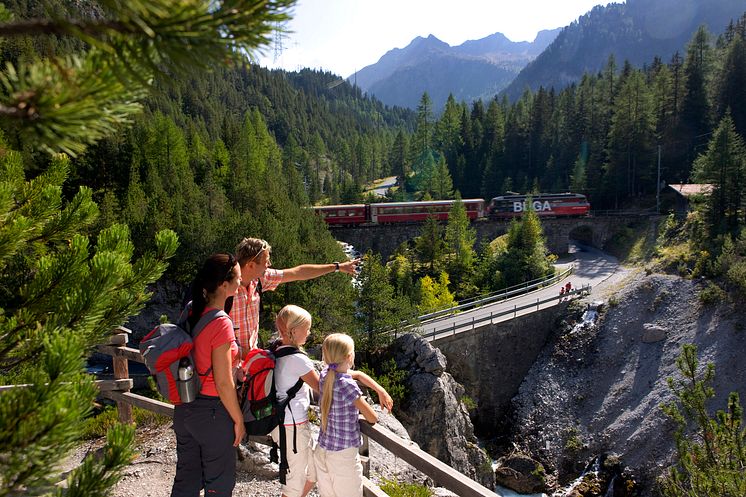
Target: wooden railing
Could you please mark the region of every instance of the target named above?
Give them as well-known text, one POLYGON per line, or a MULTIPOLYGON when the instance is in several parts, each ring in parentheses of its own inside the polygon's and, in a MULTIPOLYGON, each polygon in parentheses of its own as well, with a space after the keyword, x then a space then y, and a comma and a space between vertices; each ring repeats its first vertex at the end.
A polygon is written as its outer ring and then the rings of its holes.
MULTIPOLYGON (((371 425, 361 419, 360 425, 364 440, 363 451, 367 450, 368 438, 373 440, 396 456, 431 478, 436 485, 446 488, 462 497, 494 497, 498 494, 474 481, 420 449, 416 443, 402 439, 388 430, 378 425, 371 425)), ((173 418, 173 405, 130 392, 133 382, 129 377, 128 360, 145 363, 138 349, 126 347, 129 330, 120 329, 121 333, 113 335, 109 344, 97 346, 98 352, 113 356, 114 381, 106 383, 106 388, 100 390, 101 395, 116 402, 119 420, 124 423, 132 423, 132 405, 173 418)), ((365 457, 364 497, 387 497, 385 493, 368 479, 368 462, 365 457)), ((266 438, 255 440, 261 442, 266 442, 266 438)))

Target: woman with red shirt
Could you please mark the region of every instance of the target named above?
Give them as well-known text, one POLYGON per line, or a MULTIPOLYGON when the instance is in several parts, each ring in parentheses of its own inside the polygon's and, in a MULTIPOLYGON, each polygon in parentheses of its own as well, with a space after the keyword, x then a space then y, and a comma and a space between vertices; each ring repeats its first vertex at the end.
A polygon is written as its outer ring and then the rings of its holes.
MULTIPOLYGON (((174 413, 174 426, 177 442, 177 465, 171 497, 198 497, 201 489, 210 497, 231 496, 235 483, 236 448, 246 433, 242 415, 238 404, 232 372, 239 359, 238 350, 232 322, 228 316, 218 316, 203 329, 194 342, 193 356, 195 361, 196 373, 200 375, 201 388, 198 397, 192 402, 175 406, 174 413)), ((202 315, 212 309, 224 310, 227 298, 233 296, 241 282, 240 268, 235 258, 228 254, 214 254, 205 263, 197 275, 192 286, 192 305, 189 320, 190 330, 194 328, 202 315)))

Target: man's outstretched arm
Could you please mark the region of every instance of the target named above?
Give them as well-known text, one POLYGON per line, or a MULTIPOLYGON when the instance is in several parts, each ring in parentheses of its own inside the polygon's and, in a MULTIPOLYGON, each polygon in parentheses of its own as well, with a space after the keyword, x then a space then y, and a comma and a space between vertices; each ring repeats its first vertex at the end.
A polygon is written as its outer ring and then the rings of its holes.
POLYGON ((305 264, 283 270, 283 275, 282 282, 285 283, 295 281, 301 281, 314 279, 327 274, 339 271, 350 275, 354 275, 360 259, 351 260, 337 263, 323 264, 305 264))

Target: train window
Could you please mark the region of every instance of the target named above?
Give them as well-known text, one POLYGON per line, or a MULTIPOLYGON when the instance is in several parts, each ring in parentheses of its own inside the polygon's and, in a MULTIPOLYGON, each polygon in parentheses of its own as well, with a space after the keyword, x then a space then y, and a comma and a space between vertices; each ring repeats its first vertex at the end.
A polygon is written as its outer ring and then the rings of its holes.
POLYGON ((350 216, 355 216, 356 214, 357 213, 353 210, 349 210, 347 215, 350 216))

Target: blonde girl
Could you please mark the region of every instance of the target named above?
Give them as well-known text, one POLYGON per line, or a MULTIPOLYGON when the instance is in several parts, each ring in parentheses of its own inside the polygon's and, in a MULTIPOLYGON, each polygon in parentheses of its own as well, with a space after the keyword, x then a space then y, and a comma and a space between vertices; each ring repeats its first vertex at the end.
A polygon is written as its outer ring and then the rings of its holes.
MULTIPOLYGON (((287 442, 286 452, 289 469, 282 490, 283 497, 305 497, 313 487, 316 480, 316 473, 313 461, 311 432, 308 422, 308 410, 310 406, 310 388, 319 393, 319 375, 312 362, 305 354, 297 353, 278 358, 275 369, 275 382, 279 401, 287 399, 287 393, 299 380, 303 380, 303 385, 291 401, 285 413, 284 426, 276 428, 271 434, 274 441, 279 444, 280 429, 284 429, 287 442)), ((277 314, 276 327, 280 336, 280 342, 277 348, 292 347, 299 349, 305 344, 310 332, 312 321, 311 315, 304 309, 295 305, 287 305, 277 314)), ((389 394, 376 382, 365 373, 354 371, 351 377, 376 391, 383 407, 392 410, 393 402, 389 394)))
MULTIPOLYGON (((308 421, 308 410, 310 406, 310 389, 319 390, 319 377, 311 360, 303 353, 296 353, 277 358, 275 369, 275 378, 278 400, 282 401, 288 397, 287 393, 300 379, 303 383, 299 391, 290 401, 285 413, 284 423, 271 433, 273 440, 279 444, 280 438, 280 429, 285 430, 287 459, 289 468, 286 477, 286 483, 282 485, 282 497, 305 497, 314 485, 316 479, 312 457, 312 443, 311 432, 308 421)), ((288 305, 281 309, 276 318, 276 327, 280 336, 280 342, 276 349, 291 348, 300 349, 305 343, 309 335, 312 322, 311 315, 303 308, 293 305, 288 305)))
MULTIPOLYGON (((320 375, 321 397, 321 428, 317 447, 314 453, 314 461, 316 466, 318 490, 321 497, 362 497, 362 468, 357 449, 361 444, 361 437, 357 413, 361 413, 369 423, 376 423, 378 419, 373 409, 365 400, 359 387, 349 372, 354 364, 354 342, 348 335, 336 333, 325 337, 322 348, 323 360, 327 365, 320 375)), ((384 405, 390 408, 390 397, 388 402, 384 400, 384 405)))

